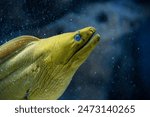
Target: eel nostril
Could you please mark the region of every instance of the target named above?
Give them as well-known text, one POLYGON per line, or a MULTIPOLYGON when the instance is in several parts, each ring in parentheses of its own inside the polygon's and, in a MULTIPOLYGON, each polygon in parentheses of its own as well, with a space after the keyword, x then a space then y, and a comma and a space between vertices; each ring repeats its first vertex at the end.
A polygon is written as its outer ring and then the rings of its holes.
POLYGON ((92 27, 88 30, 92 33, 95 33, 96 29, 92 27))

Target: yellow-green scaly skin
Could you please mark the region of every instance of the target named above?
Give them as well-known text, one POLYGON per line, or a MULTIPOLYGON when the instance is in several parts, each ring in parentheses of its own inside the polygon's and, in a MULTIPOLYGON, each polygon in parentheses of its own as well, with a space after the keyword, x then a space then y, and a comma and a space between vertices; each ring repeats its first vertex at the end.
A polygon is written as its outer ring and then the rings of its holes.
POLYGON ((34 41, 29 43, 23 48, 15 54, 13 54, 3 62, 0 65, 0 99, 32 99, 30 100, 39 99, 58 99, 63 93, 69 84, 74 74, 81 64, 84 62, 95 47, 99 40, 100 36, 97 34, 92 37, 96 30, 92 27, 87 27, 77 31, 58 35, 48 38, 43 39, 39 39, 39 41, 34 41), (78 33, 81 37, 81 41, 76 41, 74 38, 78 33))

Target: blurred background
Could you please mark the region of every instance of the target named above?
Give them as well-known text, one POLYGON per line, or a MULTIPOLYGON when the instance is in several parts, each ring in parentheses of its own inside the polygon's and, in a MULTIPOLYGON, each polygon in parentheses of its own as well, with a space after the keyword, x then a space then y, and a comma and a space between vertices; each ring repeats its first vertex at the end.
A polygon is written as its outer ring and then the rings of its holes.
POLYGON ((114 99, 132 99, 150 99, 150 39, 150 0, 0 0, 0 45, 18 36, 23 35, 32 35, 37 37, 42 38, 48 37, 66 32, 74 31, 83 28, 87 26, 92 26, 96 28, 98 33, 100 33, 101 37, 101 41, 87 60, 78 70, 74 76, 72 81, 67 89, 60 99, 66 100, 67 99, 114 99))

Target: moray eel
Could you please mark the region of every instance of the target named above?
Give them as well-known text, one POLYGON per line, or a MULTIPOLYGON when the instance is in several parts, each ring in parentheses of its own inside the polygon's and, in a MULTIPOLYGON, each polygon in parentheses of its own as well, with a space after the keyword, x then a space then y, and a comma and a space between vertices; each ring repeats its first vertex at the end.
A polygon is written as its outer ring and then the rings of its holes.
POLYGON ((4 44, 0 46, 0 99, 7 99, 18 100, 24 99, 35 100, 50 99, 48 100, 58 99, 63 93, 69 84, 74 74, 82 63, 85 61, 97 44, 100 38, 99 34, 94 34, 96 31, 96 29, 92 27, 87 27, 80 30, 74 32, 66 33, 54 36, 48 38, 42 39, 32 36, 21 36, 11 40, 4 44))

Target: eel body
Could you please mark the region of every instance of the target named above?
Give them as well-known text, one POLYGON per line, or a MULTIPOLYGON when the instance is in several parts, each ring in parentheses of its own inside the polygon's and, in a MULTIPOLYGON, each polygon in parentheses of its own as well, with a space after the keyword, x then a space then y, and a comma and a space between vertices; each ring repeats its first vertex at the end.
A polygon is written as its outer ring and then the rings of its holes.
POLYGON ((58 99, 63 93, 69 84, 74 74, 82 63, 84 62, 95 47, 98 42, 100 38, 99 34, 93 34, 97 31, 92 27, 87 27, 80 30, 73 32, 66 33, 47 38, 43 39, 38 38, 33 36, 21 36, 11 40, 4 44, 0 46, 0 99, 33 99, 31 100, 38 99, 58 99))

